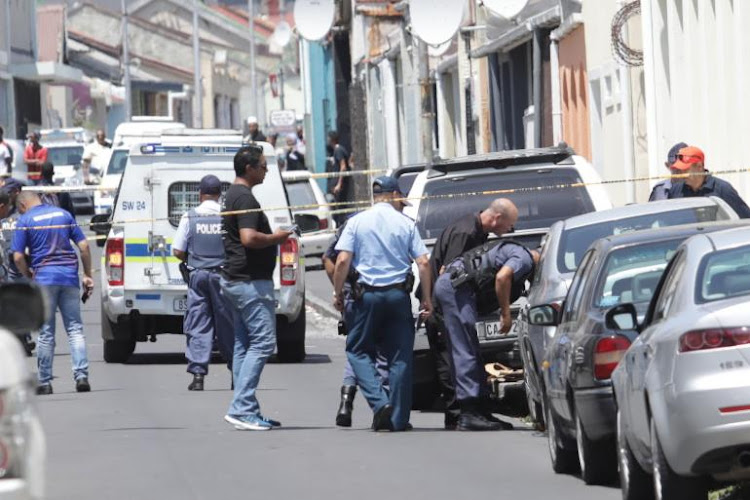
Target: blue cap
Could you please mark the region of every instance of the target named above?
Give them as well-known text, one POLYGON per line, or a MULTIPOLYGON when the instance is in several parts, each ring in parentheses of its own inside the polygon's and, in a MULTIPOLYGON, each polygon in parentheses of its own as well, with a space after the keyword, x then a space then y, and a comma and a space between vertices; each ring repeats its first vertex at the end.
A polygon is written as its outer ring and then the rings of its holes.
POLYGON ((677 161, 677 157, 681 149, 688 147, 687 143, 679 142, 670 149, 668 153, 667 163, 671 166, 677 161))
MULTIPOLYGON (((405 196, 401 190, 397 178, 390 176, 383 176, 376 178, 373 182, 373 194, 392 193, 397 193, 402 196, 405 196)), ((408 201, 402 200, 403 204, 408 206, 412 205, 408 201)))
POLYGON ((221 194, 222 188, 222 184, 220 180, 214 175, 210 174, 203 177, 200 182, 199 192, 202 194, 213 195, 217 195, 221 194))
POLYGON ((3 190, 4 189, 9 192, 16 191, 21 191, 26 184, 22 181, 12 177, 9 177, 5 179, 3 186, 3 190))

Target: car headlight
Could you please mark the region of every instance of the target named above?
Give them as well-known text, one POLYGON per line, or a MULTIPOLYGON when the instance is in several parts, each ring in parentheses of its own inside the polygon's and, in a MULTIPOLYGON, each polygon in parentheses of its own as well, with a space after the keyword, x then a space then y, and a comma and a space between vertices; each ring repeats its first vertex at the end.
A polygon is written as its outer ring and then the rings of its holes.
POLYGON ((29 451, 32 415, 31 396, 31 389, 27 383, 0 391, 0 480, 11 478, 22 478, 26 476, 27 455, 29 451))

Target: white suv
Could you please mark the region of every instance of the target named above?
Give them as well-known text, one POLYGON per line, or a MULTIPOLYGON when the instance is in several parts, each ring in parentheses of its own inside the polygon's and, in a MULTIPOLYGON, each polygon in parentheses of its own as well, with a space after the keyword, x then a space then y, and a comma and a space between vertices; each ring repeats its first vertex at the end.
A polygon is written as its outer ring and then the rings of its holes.
MULTIPOLYGON (((137 341, 154 340, 160 333, 182 333, 183 316, 187 306, 187 288, 178 269, 179 262, 172 254, 171 244, 181 215, 198 204, 198 185, 201 178, 210 173, 222 179, 225 191, 234 180, 233 159, 240 146, 197 144, 186 136, 182 144, 134 146, 130 151, 120 189, 114 204, 111 227, 105 246, 102 269, 102 337, 104 341, 104 357, 106 362, 125 362, 133 352, 137 341)), ((295 236, 281 245, 274 278, 276 302, 278 359, 287 362, 302 362, 305 356, 305 293, 304 270, 300 268, 300 242, 295 236)), ((268 170, 264 183, 252 189, 264 209, 272 229, 292 224, 292 218, 274 150, 269 143, 256 143, 263 146, 268 164, 268 170)))

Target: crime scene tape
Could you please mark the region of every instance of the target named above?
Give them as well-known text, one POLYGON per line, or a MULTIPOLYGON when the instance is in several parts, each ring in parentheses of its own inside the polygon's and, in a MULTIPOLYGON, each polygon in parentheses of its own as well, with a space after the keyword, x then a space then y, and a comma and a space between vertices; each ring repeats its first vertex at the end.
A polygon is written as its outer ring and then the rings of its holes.
MULTIPOLYGON (((487 190, 412 197, 394 198, 394 201, 410 201, 408 202, 442 199, 455 199, 467 197, 488 196, 497 196, 524 193, 541 193, 548 191, 580 188, 589 186, 604 186, 624 183, 653 181, 669 179, 681 179, 704 174, 698 173, 687 173, 672 175, 650 176, 597 181, 588 183, 582 182, 513 188, 487 190)), ((358 201, 346 201, 315 204, 289 206, 285 205, 233 211, 228 211, 207 215, 211 217, 218 215, 222 216, 241 215, 251 213, 268 212, 284 210, 296 211, 335 207, 340 210, 361 210, 351 207, 368 207, 372 205, 372 200, 360 200, 358 201)), ((125 219, 117 221, 97 222, 84 222, 76 225, 80 227, 107 226, 121 226, 127 224, 139 224, 170 221, 174 217, 164 217, 160 218, 149 218, 125 219)), ((73 225, 49 225, 48 226, 26 227, 6 229, 11 231, 22 230, 35 230, 58 229, 73 227, 73 225)), ((750 168, 710 172, 714 176, 750 172, 750 168)), ((208 217, 198 213, 197 217, 208 217)))

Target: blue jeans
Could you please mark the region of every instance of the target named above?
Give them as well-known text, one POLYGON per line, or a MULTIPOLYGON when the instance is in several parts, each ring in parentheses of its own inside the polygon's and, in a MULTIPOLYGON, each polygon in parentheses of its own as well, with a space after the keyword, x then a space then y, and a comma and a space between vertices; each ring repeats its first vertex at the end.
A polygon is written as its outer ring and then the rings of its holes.
POLYGON ((68 339, 70 349, 74 379, 77 380, 84 377, 88 377, 88 362, 81 313, 79 291, 78 287, 50 285, 43 287, 47 295, 50 308, 50 314, 38 337, 37 346, 38 380, 40 384, 50 383, 53 377, 52 372, 55 346, 56 312, 59 307, 68 339))
POLYGON ((412 402, 412 371, 414 338, 415 332, 409 295, 403 290, 392 289, 388 290, 366 291, 360 300, 355 301, 353 312, 353 321, 348 333, 346 346, 347 356, 356 376, 363 395, 374 412, 379 411, 384 405, 389 403, 393 406, 392 423, 395 430, 404 430, 409 422, 412 402), (378 351, 384 355, 388 364, 388 375, 389 391, 385 390, 378 374, 375 361, 378 351))
POLYGON ((234 329, 235 339, 233 361, 233 372, 235 388, 234 395, 228 414, 233 417, 254 416, 260 415, 260 407, 256 397, 256 391, 262 371, 268 358, 273 354, 276 343, 276 328, 274 286, 272 280, 228 281, 222 278, 221 283, 222 292, 226 298, 234 314, 234 329))

